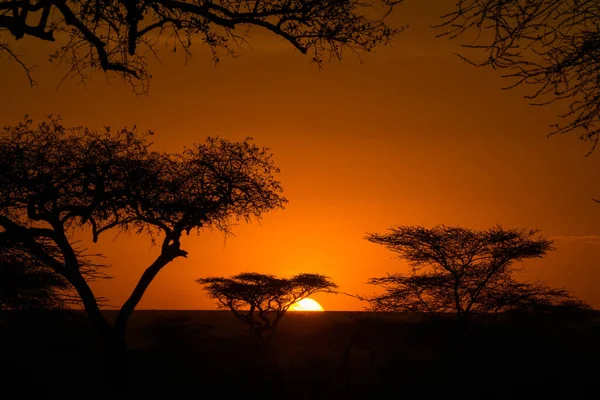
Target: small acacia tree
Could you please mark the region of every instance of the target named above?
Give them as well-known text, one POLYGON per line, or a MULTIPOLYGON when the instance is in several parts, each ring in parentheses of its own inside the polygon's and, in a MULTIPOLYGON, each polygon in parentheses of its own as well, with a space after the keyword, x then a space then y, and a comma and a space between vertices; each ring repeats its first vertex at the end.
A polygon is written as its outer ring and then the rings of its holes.
POLYGON ((181 246, 181 239, 184 234, 205 229, 216 229, 227 233, 232 223, 258 218, 265 212, 282 207, 287 200, 281 196, 282 188, 274 176, 278 172, 269 149, 257 147, 250 139, 238 143, 210 137, 205 143, 186 148, 180 153, 165 153, 152 150, 148 135, 139 135, 136 130, 123 129, 115 132, 108 128, 102 133, 83 128, 65 128, 57 118, 50 118, 36 126, 28 119, 18 125, 6 127, 0 134, 0 239, 19 246, 72 285, 91 321, 103 338, 106 350, 108 373, 115 376, 108 383, 126 384, 126 327, 129 317, 153 280, 162 269, 174 260, 188 254, 181 246), (155 260, 146 268, 132 292, 120 309, 114 325, 110 324, 100 311, 99 304, 86 279, 91 255, 79 248, 73 235, 77 229, 84 233, 89 232, 95 243, 104 233, 121 231, 148 235, 160 250, 155 260))
POLYGON ((219 53, 234 53, 234 49, 249 39, 248 32, 250 28, 262 29, 283 39, 302 53, 312 53, 314 61, 320 63, 331 57, 341 59, 345 51, 369 51, 379 45, 384 44, 402 28, 391 28, 385 21, 393 7, 402 0, 361 1, 357 0, 153 0, 2 0, 0 4, 0 57, 4 54, 16 60, 24 68, 31 83, 34 82, 27 64, 13 49, 13 41, 28 37, 47 42, 59 42, 49 59, 70 65, 69 73, 85 78, 93 71, 114 72, 142 92, 146 91, 150 75, 147 71, 148 60, 165 44, 174 51, 178 49, 190 58, 193 43, 204 44, 211 49, 215 61, 219 62, 219 53))
POLYGON ((209 296, 217 300, 219 307, 231 310, 236 317, 248 325, 250 333, 261 339, 268 339, 274 334, 279 322, 286 313, 291 305, 318 292, 334 293, 337 285, 324 275, 304 273, 288 278, 279 278, 272 275, 253 273, 242 273, 229 278, 217 277, 201 278, 196 281, 203 285, 209 296))
POLYGON ((483 231, 476 231, 460 227, 437 226, 430 229, 423 227, 399 226, 384 234, 368 234, 367 240, 385 246, 409 262, 412 269, 409 274, 390 274, 384 277, 372 278, 368 283, 383 287, 384 293, 368 298, 372 309, 380 311, 411 311, 430 316, 452 313, 462 322, 468 322, 474 314, 495 314, 517 308, 534 309, 543 306, 557 306, 575 301, 565 290, 549 288, 540 282, 516 282, 514 275, 516 268, 515 263, 525 259, 542 257, 552 249, 552 242, 544 238, 536 230, 510 229, 506 230, 499 226, 483 231))

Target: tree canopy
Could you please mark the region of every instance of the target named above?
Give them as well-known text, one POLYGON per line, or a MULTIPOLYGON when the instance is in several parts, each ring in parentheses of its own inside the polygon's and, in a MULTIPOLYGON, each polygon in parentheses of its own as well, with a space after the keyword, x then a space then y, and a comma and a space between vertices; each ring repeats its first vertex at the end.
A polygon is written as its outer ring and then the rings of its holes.
POLYGON ((273 275, 247 272, 239 274, 229 278, 219 277, 199 278, 197 282, 203 285, 209 296, 217 300, 218 306, 231 310, 235 316, 249 326, 250 332, 262 338, 266 336, 270 337, 275 331, 279 322, 289 308, 295 303, 318 292, 325 292, 332 293, 338 286, 327 277, 319 274, 302 273, 289 278, 279 278, 273 275))
POLYGON ((151 76, 147 70, 148 60, 155 56, 164 43, 174 50, 180 49, 187 57, 191 56, 192 43, 200 43, 210 47, 214 59, 218 62, 221 52, 233 53, 236 47, 248 40, 249 28, 263 29, 283 39, 304 54, 312 53, 314 61, 320 63, 329 58, 341 58, 345 51, 359 52, 371 50, 384 43, 402 29, 390 27, 386 21, 388 14, 400 0, 382 0, 378 2, 351 0, 180 0, 39 0, 35 1, 5 0, 0 2, 0 32, 5 38, 0 44, 0 54, 5 53, 19 62, 34 83, 26 63, 11 48, 11 41, 29 37, 59 44, 49 59, 70 65, 70 73, 86 77, 93 71, 115 72, 140 91, 145 91, 151 76), (378 11, 377 2, 384 8, 378 11))
POLYGON ((512 81, 507 87, 526 86, 532 89, 528 97, 534 104, 543 105, 559 101, 568 104, 561 116, 562 121, 553 126, 552 134, 579 131, 582 139, 590 141, 594 149, 600 137, 598 125, 600 121, 600 35, 598 22, 600 18, 600 6, 596 0, 457 0, 454 11, 442 17, 444 21, 438 26, 444 29, 443 35, 464 40, 464 47, 475 52, 462 57, 478 66, 487 66, 504 71, 504 76, 512 81), (483 59, 477 60, 477 52, 485 53, 483 59))
POLYGON ((497 226, 484 231, 477 231, 459 227, 441 225, 431 228, 407 226, 399 226, 383 234, 368 234, 367 240, 386 247, 410 263, 411 271, 407 274, 390 274, 370 279, 368 283, 384 288, 384 293, 368 298, 372 309, 380 311, 407 311, 418 312, 429 316, 455 314, 459 320, 467 321, 475 314, 495 314, 515 309, 537 309, 564 306, 570 304, 583 304, 570 296, 566 290, 549 288, 543 282, 518 282, 514 276, 517 269, 515 264, 526 259, 543 257, 551 249, 552 242, 544 238, 536 230, 514 229, 507 230, 497 226))

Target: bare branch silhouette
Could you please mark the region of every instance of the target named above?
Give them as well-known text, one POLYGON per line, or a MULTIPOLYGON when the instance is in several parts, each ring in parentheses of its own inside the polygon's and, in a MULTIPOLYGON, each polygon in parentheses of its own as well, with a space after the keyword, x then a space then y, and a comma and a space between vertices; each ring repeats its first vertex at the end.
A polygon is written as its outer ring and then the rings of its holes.
POLYGON ((595 148, 599 140, 600 104, 600 34, 598 29, 600 17, 600 6, 596 0, 519 0, 512 1, 492 0, 457 0, 455 10, 442 17, 443 21, 438 27, 446 30, 439 36, 446 36, 452 39, 461 38, 469 42, 463 45, 464 49, 485 53, 483 59, 476 61, 476 57, 460 55, 464 59, 476 66, 486 66, 505 71, 504 76, 513 82, 506 87, 528 86, 533 89, 527 97, 535 106, 558 102, 567 103, 566 111, 559 117, 564 121, 553 125, 550 135, 567 133, 577 131, 582 139, 592 143, 589 155, 595 148))

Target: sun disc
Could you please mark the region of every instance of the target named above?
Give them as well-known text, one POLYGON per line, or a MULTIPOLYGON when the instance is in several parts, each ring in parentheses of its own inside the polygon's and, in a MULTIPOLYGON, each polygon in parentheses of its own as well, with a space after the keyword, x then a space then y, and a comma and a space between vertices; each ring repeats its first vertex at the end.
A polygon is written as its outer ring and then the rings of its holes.
POLYGON ((316 301, 310 298, 305 298, 293 304, 289 309, 291 311, 324 311, 324 308, 316 301))

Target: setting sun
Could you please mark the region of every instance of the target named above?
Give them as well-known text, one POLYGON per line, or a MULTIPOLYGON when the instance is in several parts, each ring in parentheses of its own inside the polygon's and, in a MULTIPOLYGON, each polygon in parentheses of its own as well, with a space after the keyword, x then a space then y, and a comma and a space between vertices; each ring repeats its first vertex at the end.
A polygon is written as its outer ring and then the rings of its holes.
POLYGON ((305 298, 290 306, 289 311, 324 311, 324 308, 316 301, 310 298, 305 298))

